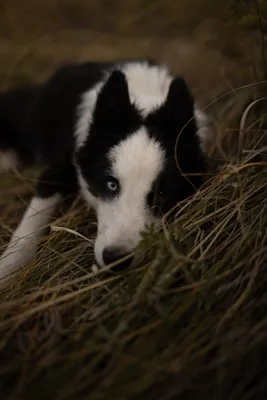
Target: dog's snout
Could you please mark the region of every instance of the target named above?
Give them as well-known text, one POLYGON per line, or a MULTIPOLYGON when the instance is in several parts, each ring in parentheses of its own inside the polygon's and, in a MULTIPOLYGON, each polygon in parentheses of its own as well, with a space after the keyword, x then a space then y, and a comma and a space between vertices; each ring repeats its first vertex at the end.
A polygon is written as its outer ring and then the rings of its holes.
POLYGON ((106 266, 107 265, 116 262, 125 257, 129 255, 129 257, 126 258, 120 262, 115 266, 114 266, 113 270, 118 271, 124 270, 125 268, 129 267, 132 262, 133 258, 134 257, 130 255, 124 250, 118 247, 106 247, 103 252, 103 260, 106 266))

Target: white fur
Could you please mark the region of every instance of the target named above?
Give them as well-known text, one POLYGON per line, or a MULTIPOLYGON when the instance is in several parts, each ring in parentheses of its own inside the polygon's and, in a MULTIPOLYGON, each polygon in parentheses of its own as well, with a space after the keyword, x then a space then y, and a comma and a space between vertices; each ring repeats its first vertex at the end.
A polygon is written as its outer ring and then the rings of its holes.
POLYGON ((163 66, 150 66, 146 63, 130 63, 125 65, 122 69, 126 76, 128 84, 128 86, 131 102, 134 102, 141 111, 144 117, 156 108, 164 103, 166 99, 172 78, 167 69, 163 66))
POLYGON ((112 163, 112 174, 120 183, 120 192, 118 196, 111 200, 99 200, 97 204, 98 232, 95 244, 95 254, 97 262, 102 266, 104 264, 102 255, 104 248, 113 246, 121 248, 126 253, 131 252, 137 245, 140 239, 140 235, 147 225, 159 223, 148 208, 146 199, 154 181, 163 168, 164 162, 164 152, 159 143, 149 137, 145 128, 142 128, 110 150, 109 156, 112 163))
POLYGON ((19 160, 17 154, 12 150, 8 150, 6 151, 0 151, 0 172, 5 172, 14 171, 19 168, 19 160))
POLYGON ((43 235, 53 213, 61 198, 60 194, 56 194, 48 198, 33 197, 29 206, 25 213, 21 222, 12 236, 7 248, 0 259, 0 279, 7 278, 12 273, 32 260, 36 254, 37 248, 37 240, 43 235))
POLYGON ((140 239, 140 235, 147 225, 153 224, 155 225, 159 224, 159 219, 154 217, 152 213, 147 207, 147 202, 146 197, 151 188, 153 183, 158 175, 163 169, 165 152, 158 142, 148 136, 146 128, 142 127, 138 131, 119 143, 110 150, 109 157, 112 164, 112 169, 111 173, 120 183, 120 195, 112 200, 101 200, 92 195, 87 182, 84 178, 78 165, 76 164, 77 173, 82 195, 86 202, 95 209, 98 221, 98 231, 95 243, 95 256, 97 261, 100 266, 104 266, 103 255, 104 248, 113 246, 121 248, 125 253, 130 252, 136 247, 140 239))

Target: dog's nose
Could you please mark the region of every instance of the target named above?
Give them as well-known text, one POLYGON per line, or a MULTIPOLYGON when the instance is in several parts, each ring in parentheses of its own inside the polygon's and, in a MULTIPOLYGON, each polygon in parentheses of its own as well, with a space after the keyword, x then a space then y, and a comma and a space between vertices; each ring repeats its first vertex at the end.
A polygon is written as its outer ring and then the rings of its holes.
MULTIPOLYGON (((130 253, 128 253, 120 248, 116 247, 106 247, 103 252, 103 260, 105 264, 106 265, 107 265, 120 260, 121 258, 125 257, 130 253)), ((113 270, 118 271, 124 270, 125 269, 130 266, 131 262, 132 264, 133 256, 128 255, 130 256, 123 260, 113 267, 113 270)))

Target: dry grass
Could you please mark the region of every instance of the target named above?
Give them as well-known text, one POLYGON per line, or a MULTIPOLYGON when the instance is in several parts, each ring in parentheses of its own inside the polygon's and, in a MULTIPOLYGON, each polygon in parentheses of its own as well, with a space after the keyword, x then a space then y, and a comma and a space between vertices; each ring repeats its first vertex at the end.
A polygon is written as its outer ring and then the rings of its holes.
MULTIPOLYGON (((50 224, 55 227, 50 235, 43 239, 36 260, 16 277, 12 287, 1 293, 0 316, 0 344, 1 358, 0 369, 2 398, 13 399, 51 398, 66 399, 146 399, 208 398, 217 399, 264 399, 266 387, 265 378, 267 328, 266 313, 266 276, 267 248, 266 219, 267 212, 266 131, 262 121, 256 121, 251 125, 249 115, 256 103, 249 104, 243 114, 239 131, 231 133, 242 142, 242 149, 237 145, 231 156, 231 162, 225 160, 220 172, 210 176, 204 188, 189 201, 179 205, 172 213, 171 223, 163 219, 163 232, 146 232, 139 250, 148 252, 148 259, 136 269, 120 274, 113 273, 110 267, 98 272, 92 272, 94 224, 93 218, 78 199, 68 207, 67 213, 50 224)), ((7 204, 10 189, 7 184, 5 200, 1 199, 1 207, 5 208, 5 221, 15 225, 21 209, 21 201, 7 204)), ((27 202, 28 190, 20 191, 22 199, 27 202)), ((34 180, 30 172, 31 178, 23 182, 31 186, 34 180)), ((22 177, 16 176, 17 186, 22 177)))
MULTIPOLYGON (((114 6, 102 21, 99 16, 103 7, 111 7, 109 2, 66 1, 64 7, 60 1, 50 0, 37 6, 35 0, 26 0, 22 10, 19 0, 12 0, 0 10, 1 27, 0 74, 2 86, 7 87, 22 82, 42 79, 59 63, 66 60, 109 59, 129 56, 129 47, 132 57, 146 56, 164 60, 176 71, 180 70, 193 86, 193 90, 208 107, 215 119, 216 141, 210 151, 211 160, 219 170, 208 177, 205 187, 191 199, 173 209, 170 223, 163 219, 163 232, 146 232, 138 250, 147 252, 147 260, 135 269, 116 275, 110 267, 97 272, 92 271, 95 226, 94 218, 79 199, 63 205, 56 219, 50 222, 54 230, 40 242, 40 249, 34 262, 20 272, 8 289, 1 292, 0 313, 0 398, 11 400, 51 399, 68 400, 180 399, 249 400, 267 398, 267 388, 265 376, 267 350, 266 290, 267 282, 265 267, 267 262, 266 217, 267 213, 266 124, 266 84, 255 78, 255 70, 244 62, 254 50, 237 60, 236 49, 225 48, 222 39, 214 36, 214 30, 197 21, 196 14, 203 12, 212 19, 216 17, 215 2, 203 1, 194 14, 190 7, 184 7, 189 23, 176 35, 176 27, 181 23, 178 2, 146 1, 130 2, 123 8, 114 6), (90 26, 82 26, 82 15, 90 15, 90 26), (229 91, 229 95, 218 98, 218 93, 229 91), (31 23, 30 13, 36 17, 36 24, 31 23)), ((0 217, 0 249, 4 246, 28 203, 38 172, 29 170, 14 176, 1 176, 0 217)), ((259 65, 256 56, 253 64, 259 65)))

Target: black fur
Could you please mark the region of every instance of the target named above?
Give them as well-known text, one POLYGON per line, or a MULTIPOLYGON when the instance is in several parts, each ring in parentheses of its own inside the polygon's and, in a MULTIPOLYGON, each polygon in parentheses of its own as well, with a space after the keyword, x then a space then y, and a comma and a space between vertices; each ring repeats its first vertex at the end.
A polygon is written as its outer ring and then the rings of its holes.
POLYGON ((33 117, 35 114, 37 108, 37 104, 41 90, 41 87, 26 87, 24 88, 11 90, 5 93, 0 93, 0 150, 15 150, 19 155, 22 162, 28 164, 33 163, 37 154, 37 139, 36 134, 33 129, 33 117))
POLYGON ((156 214, 164 214, 176 205, 176 203, 185 199, 194 194, 197 189, 203 184, 203 177, 202 173, 205 173, 207 167, 204 155, 200 150, 200 143, 197 134, 196 122, 194 116, 194 101, 185 82, 182 78, 175 78, 171 84, 165 104, 147 116, 144 122, 151 136, 156 138, 161 143, 167 154, 167 160, 163 171, 155 183, 154 186, 148 195, 148 204, 153 209, 156 214))
POLYGON ((49 197, 56 193, 60 194, 64 197, 70 194, 74 194, 78 189, 75 170, 71 160, 67 160, 65 164, 54 164, 44 170, 44 172, 42 173, 36 186, 36 192, 39 197, 49 197))

